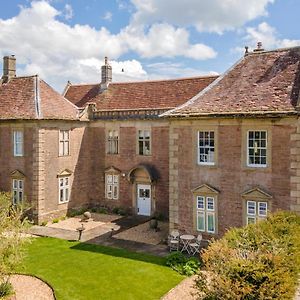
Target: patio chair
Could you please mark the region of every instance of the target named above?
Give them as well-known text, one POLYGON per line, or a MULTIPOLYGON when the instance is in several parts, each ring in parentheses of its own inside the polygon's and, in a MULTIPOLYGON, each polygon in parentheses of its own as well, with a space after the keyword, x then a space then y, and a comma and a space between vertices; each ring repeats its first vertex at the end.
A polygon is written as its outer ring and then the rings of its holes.
POLYGON ((169 234, 168 239, 168 244, 170 252, 173 250, 178 251, 179 249, 179 235, 180 237, 179 231, 175 230, 174 230, 169 234))
POLYGON ((195 254, 200 252, 200 247, 202 239, 202 234, 198 234, 198 235, 194 242, 190 243, 189 245, 191 250, 191 254, 194 255, 195 255, 195 254))

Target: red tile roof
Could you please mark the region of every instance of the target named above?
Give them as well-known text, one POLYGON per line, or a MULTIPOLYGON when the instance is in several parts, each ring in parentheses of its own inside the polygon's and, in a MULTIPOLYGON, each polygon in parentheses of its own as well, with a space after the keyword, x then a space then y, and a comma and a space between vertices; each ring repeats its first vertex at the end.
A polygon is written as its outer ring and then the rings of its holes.
POLYGON ((217 76, 206 76, 204 77, 200 77, 180 79, 137 82, 117 83, 110 83, 108 89, 100 92, 100 84, 74 85, 69 85, 64 96, 80 108, 91 102, 95 103, 98 110, 115 110, 138 109, 154 109, 173 108, 184 103, 202 90, 217 78, 217 76))
POLYGON ((17 77, 10 79, 8 83, 4 83, 0 84, 0 119, 66 119, 71 120, 78 119, 78 108, 54 90, 45 82, 37 76, 29 76, 25 77, 17 77))
POLYGON ((282 49, 271 51, 256 52, 248 54, 243 58, 227 72, 206 89, 185 104, 169 112, 162 115, 167 116, 194 116, 224 114, 256 114, 278 112, 295 112, 299 97, 300 83, 300 47, 295 48, 282 49))

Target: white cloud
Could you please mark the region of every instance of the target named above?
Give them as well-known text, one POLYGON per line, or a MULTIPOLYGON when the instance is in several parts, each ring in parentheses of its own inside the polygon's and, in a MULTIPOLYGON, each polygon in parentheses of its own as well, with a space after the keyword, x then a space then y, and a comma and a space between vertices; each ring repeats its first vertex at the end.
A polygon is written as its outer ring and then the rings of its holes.
MULTIPOLYGON (((88 82, 100 80, 100 68, 99 59, 107 56, 113 61, 119 61, 123 54, 133 51, 144 57, 155 57, 159 56, 168 57, 183 56, 195 59, 206 59, 215 57, 216 53, 212 48, 200 43, 191 44, 189 33, 185 28, 177 28, 167 24, 154 24, 146 31, 144 27, 127 26, 117 34, 113 34, 104 27, 96 29, 88 25, 77 24, 72 26, 61 21, 57 16, 64 16, 64 11, 58 11, 47 1, 32 1, 29 7, 21 7, 18 15, 12 18, 4 20, 0 19, 0 55, 16 54, 18 65, 22 64, 22 74, 38 73, 60 91, 69 78, 72 82, 88 82), (94 65, 86 62, 94 62, 94 65)), ((144 79, 148 76, 138 61, 131 60, 126 62, 121 62, 127 72, 117 73, 118 68, 116 63, 115 79, 121 78, 126 79, 144 79)))
POLYGON ((217 54, 213 49, 203 44, 190 44, 189 37, 189 33, 186 29, 180 28, 175 28, 168 24, 155 24, 150 27, 149 31, 145 35, 144 28, 128 26, 121 34, 124 39, 131 48, 143 57, 151 58, 159 56, 166 57, 184 56, 189 58, 198 59, 207 59, 214 58, 217 54))
POLYGON ((246 33, 245 39, 248 43, 250 47, 255 48, 257 43, 258 42, 262 42, 263 46, 266 50, 276 48, 280 48, 298 46, 300 45, 300 40, 298 40, 284 39, 280 38, 279 34, 276 29, 265 22, 261 22, 257 27, 250 27, 246 29, 247 35, 246 33))
POLYGON ((64 10, 64 17, 67 21, 68 20, 72 19, 74 15, 72 7, 70 4, 66 4, 64 10))
POLYGON ((194 26, 200 31, 216 32, 221 33, 226 30, 229 30, 237 28, 245 24, 245 23, 258 17, 267 15, 267 5, 276 1, 274 0, 195 0, 130 0, 136 6, 136 12, 132 20, 133 24, 152 24, 158 22, 164 22, 180 26, 194 26))
POLYGON ((102 18, 103 19, 108 21, 112 21, 112 16, 113 16, 111 12, 109 11, 107 11, 102 18))
POLYGON ((164 62, 153 63, 146 66, 149 71, 149 79, 159 79, 178 78, 209 75, 218 75, 218 73, 213 71, 208 71, 210 72, 200 70, 195 68, 185 67, 182 63, 163 61, 164 62))

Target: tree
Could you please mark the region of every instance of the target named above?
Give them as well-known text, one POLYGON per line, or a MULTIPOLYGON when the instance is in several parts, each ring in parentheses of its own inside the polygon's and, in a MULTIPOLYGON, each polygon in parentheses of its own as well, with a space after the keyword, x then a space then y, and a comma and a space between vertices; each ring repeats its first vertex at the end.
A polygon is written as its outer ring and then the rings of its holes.
POLYGON ((21 261, 23 256, 23 245, 28 239, 24 238, 24 234, 28 225, 27 219, 24 216, 24 207, 21 205, 12 205, 11 195, 7 193, 0 192, 0 298, 10 289, 8 281, 11 273, 15 272, 21 261))
POLYGON ((202 252, 202 257, 206 272, 201 272, 198 277, 197 284, 199 291, 199 298, 208 300, 215 299, 229 300, 234 299, 257 300, 276 299, 280 300, 293 299, 298 282, 300 270, 300 217, 296 213, 288 212, 279 212, 268 217, 266 221, 262 221, 256 224, 249 225, 243 228, 237 228, 229 230, 222 239, 212 242, 207 249, 202 252))

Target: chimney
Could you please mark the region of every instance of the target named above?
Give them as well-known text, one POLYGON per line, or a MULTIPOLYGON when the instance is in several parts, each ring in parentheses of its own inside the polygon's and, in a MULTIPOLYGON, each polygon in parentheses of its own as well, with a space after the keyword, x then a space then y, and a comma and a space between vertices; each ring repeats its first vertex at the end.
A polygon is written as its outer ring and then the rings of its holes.
POLYGON ((103 89, 107 89, 108 86, 111 81, 112 83, 112 68, 109 64, 108 62, 108 58, 106 56, 105 58, 105 63, 101 68, 101 90, 103 89))
POLYGON ((3 83, 7 83, 10 79, 16 77, 16 59, 14 55, 10 55, 12 56, 4 56, 3 59, 3 72, 2 81, 3 83))
POLYGON ((258 42, 257 44, 257 48, 252 51, 255 52, 259 52, 264 51, 264 50, 262 46, 262 42, 258 42))

